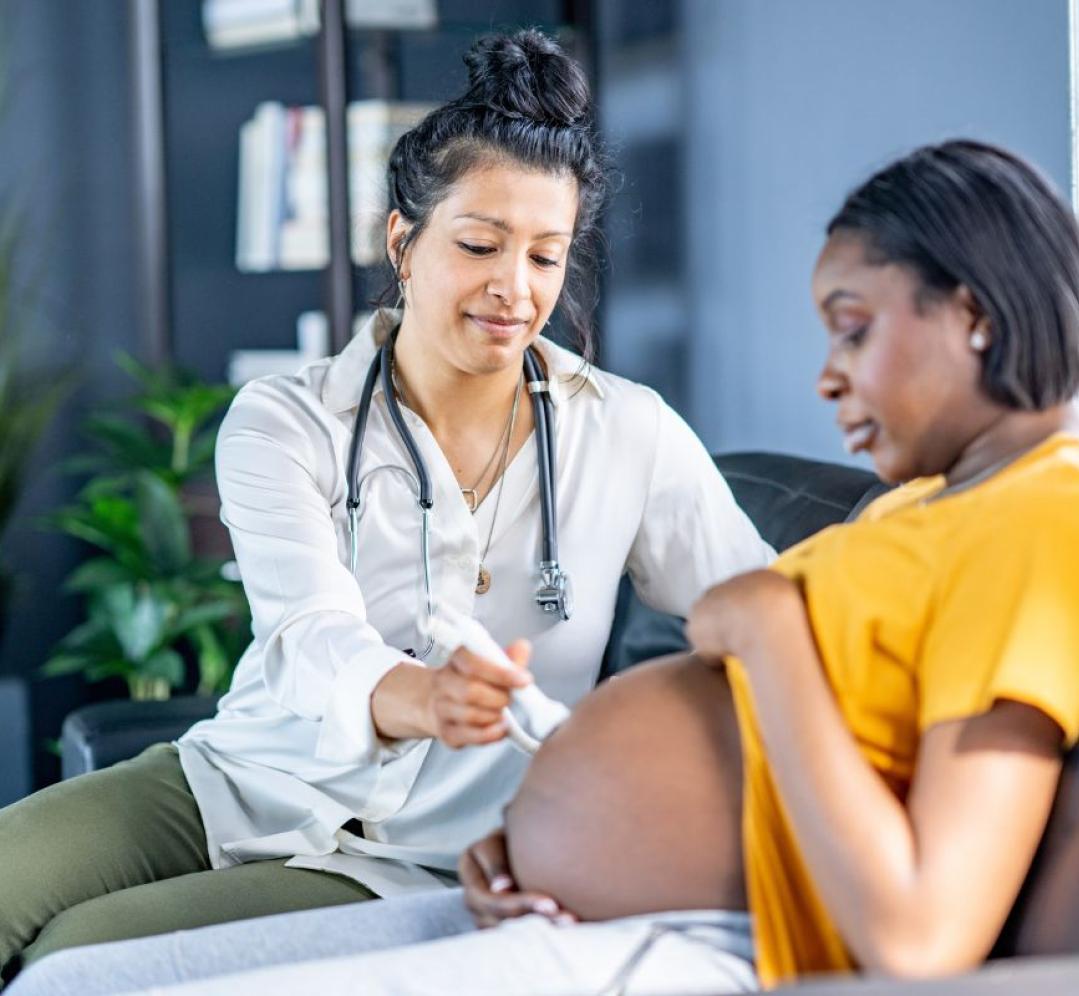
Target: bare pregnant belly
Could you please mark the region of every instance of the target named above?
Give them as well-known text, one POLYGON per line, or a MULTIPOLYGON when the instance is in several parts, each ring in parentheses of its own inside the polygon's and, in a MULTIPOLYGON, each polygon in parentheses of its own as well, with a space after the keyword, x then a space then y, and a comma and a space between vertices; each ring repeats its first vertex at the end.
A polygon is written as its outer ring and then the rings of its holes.
POLYGON ((512 870, 521 888, 553 895, 567 909, 589 921, 663 910, 715 908, 746 909, 741 848, 741 754, 733 703, 725 674, 686 656, 644 664, 602 685, 581 702, 567 722, 548 739, 533 760, 517 795, 506 811, 506 830, 512 870))

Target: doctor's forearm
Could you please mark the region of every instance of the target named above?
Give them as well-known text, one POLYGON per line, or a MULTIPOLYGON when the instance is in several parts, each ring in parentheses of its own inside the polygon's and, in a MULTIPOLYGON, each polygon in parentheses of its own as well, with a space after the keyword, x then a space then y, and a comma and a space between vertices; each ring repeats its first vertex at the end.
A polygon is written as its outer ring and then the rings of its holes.
POLYGON ((436 730, 430 707, 433 672, 422 666, 403 662, 388 672, 375 688, 370 700, 371 715, 379 736, 387 740, 435 736, 436 730))

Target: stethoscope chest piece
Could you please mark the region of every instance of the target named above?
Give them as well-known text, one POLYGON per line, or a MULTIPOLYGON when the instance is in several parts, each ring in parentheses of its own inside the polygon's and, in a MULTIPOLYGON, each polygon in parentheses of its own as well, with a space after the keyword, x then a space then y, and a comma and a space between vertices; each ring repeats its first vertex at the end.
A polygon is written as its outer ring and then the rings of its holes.
POLYGON ((538 604, 545 613, 557 613, 564 622, 571 618, 574 608, 573 589, 572 582, 568 574, 560 569, 557 563, 541 565, 540 584, 535 596, 538 604))

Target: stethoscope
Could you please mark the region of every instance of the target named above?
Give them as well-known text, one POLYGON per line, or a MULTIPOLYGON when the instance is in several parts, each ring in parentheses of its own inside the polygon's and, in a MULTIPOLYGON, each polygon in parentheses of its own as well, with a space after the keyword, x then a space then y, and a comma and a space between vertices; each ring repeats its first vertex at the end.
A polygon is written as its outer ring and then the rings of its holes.
MULTIPOLYGON (((420 551, 422 563, 426 619, 430 620, 435 612, 430 557, 430 517, 434 502, 429 474, 419 450, 401 412, 394 388, 392 372, 394 336, 379 348, 370 366, 357 409, 347 468, 347 503, 350 537, 350 570, 355 574, 358 561, 358 527, 362 503, 362 481, 358 477, 364 440, 374 389, 380 377, 390 417, 414 467, 415 479, 411 481, 421 514, 420 551)), ((573 613, 572 585, 569 576, 559 565, 557 552, 556 457, 553 405, 548 382, 542 375, 533 348, 529 347, 523 356, 526 385, 533 406, 541 504, 542 544, 539 566, 540 582, 533 598, 544 613, 556 613, 567 622, 573 613)), ((403 470, 388 464, 369 472, 363 480, 380 470, 403 470)), ((424 658, 434 644, 429 636, 427 645, 418 656, 424 658)))

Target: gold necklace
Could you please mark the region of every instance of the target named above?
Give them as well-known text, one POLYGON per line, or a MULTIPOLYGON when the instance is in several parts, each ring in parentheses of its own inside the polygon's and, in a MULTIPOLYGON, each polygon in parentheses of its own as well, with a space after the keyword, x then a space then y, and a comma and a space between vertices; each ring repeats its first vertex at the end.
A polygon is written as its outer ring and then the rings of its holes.
MULTIPOLYGON (((479 488, 499 453, 504 447, 506 437, 512 435, 512 423, 516 414, 517 396, 515 396, 514 405, 502 433, 497 441, 489 459, 472 487, 459 487, 462 496, 469 508, 470 513, 475 514, 479 504, 479 488)), ((395 365, 391 365, 391 380, 397 398, 407 407, 408 403, 403 390, 397 377, 395 365)))
POLYGON ((509 450, 518 413, 522 387, 524 380, 523 374, 518 382, 507 430, 503 441, 496 501, 483 553, 480 560, 475 590, 476 594, 485 594, 491 589, 492 575, 485 563, 490 549, 493 533, 501 502, 509 450))
POLYGON ((475 483, 471 488, 461 487, 460 490, 462 495, 469 507, 469 511, 474 514, 478 508, 479 500, 479 489, 500 451, 503 447, 507 436, 512 434, 512 423, 514 412, 511 407, 511 412, 503 431, 496 444, 487 463, 477 478, 475 483))

